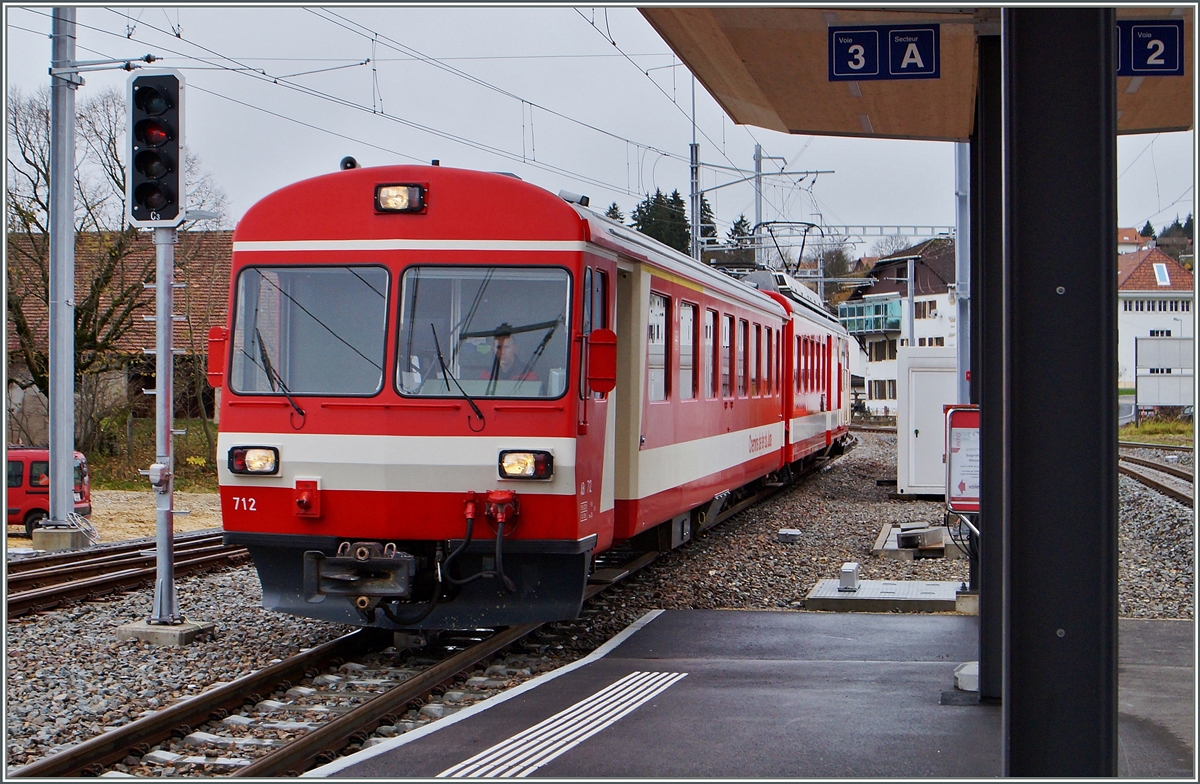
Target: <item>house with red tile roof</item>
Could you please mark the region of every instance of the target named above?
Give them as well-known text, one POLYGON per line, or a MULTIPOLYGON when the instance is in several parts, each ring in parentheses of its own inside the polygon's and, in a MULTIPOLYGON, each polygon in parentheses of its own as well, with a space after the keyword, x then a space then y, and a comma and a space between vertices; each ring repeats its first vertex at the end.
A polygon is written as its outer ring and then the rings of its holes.
POLYGON ((1195 338, 1195 313, 1193 309, 1193 274, 1159 248, 1151 247, 1140 251, 1122 254, 1118 258, 1118 321, 1119 337, 1118 348, 1119 386, 1132 389, 1136 383, 1136 339, 1140 337, 1174 337, 1195 338))
POLYGON ((1139 251, 1144 249, 1151 243, 1153 238, 1144 237, 1140 235, 1139 230, 1131 228, 1119 228, 1117 240, 1118 254, 1124 254, 1139 251))
MULTIPOLYGON (((862 402, 871 414, 889 416, 897 414, 898 396, 898 348, 908 345, 908 260, 913 259, 915 283, 913 290, 913 343, 919 347, 952 347, 956 345, 955 302, 952 293, 955 280, 955 239, 948 237, 937 237, 873 261, 871 275, 844 301, 838 304, 838 319, 863 349, 862 374, 866 396, 862 402)), ((852 378, 860 372, 852 354, 852 378)))
MULTIPOLYGON (((76 236, 76 314, 95 289, 100 313, 118 306, 131 308, 132 317, 123 332, 99 322, 95 331, 99 340, 109 344, 121 368, 103 374, 108 403, 141 402, 140 390, 154 384, 142 374, 150 372, 155 344, 155 291, 141 285, 154 282, 155 254, 152 232, 135 232, 126 239, 87 233, 76 236), (99 279, 103 256, 123 240, 131 242, 110 278, 99 279), (121 291, 137 292, 125 306, 120 303, 121 291)), ((9 301, 6 305, 6 405, 10 438, 33 444, 46 444, 46 401, 32 384, 9 305, 16 299, 39 352, 48 352, 48 314, 44 299, 45 238, 9 234, 5 254, 9 301)), ((184 286, 176 290, 174 313, 186 319, 175 323, 175 347, 183 353, 176 361, 177 370, 189 361, 202 364, 206 352, 208 326, 225 324, 228 310, 232 231, 181 231, 175 253, 175 282, 184 286)))

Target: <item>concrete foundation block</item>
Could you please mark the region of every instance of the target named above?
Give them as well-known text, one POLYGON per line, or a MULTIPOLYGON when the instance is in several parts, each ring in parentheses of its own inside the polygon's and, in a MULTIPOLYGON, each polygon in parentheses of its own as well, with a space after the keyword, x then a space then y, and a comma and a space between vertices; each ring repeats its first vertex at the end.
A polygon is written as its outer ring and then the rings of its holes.
POLYGON ((979 596, 977 592, 959 591, 956 595, 956 612, 969 615, 979 615, 979 596))
POLYGON ((182 646, 191 644, 199 636, 212 633, 215 629, 215 624, 210 622, 185 622, 177 624, 151 624, 144 620, 121 625, 117 630, 117 640, 135 640, 147 642, 156 646, 182 646))
POLYGON ((797 529, 780 529, 777 534, 777 541, 784 543, 791 543, 798 542, 801 537, 801 531, 797 529))
POLYGON ((83 549, 91 546, 87 537, 82 531, 72 528, 37 528, 33 530, 32 545, 34 550, 57 551, 83 549))
POLYGON ((954 670, 955 684, 957 689, 964 691, 979 692, 979 684, 978 661, 973 661, 961 664, 954 670))

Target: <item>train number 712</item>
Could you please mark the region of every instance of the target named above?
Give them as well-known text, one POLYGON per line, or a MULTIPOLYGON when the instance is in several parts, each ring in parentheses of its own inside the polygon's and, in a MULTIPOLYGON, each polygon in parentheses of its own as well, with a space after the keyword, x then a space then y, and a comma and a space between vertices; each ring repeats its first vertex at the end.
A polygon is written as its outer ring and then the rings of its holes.
POLYGON ((252 497, 239 497, 235 496, 233 499, 235 511, 240 510, 253 512, 256 511, 256 499, 252 497))

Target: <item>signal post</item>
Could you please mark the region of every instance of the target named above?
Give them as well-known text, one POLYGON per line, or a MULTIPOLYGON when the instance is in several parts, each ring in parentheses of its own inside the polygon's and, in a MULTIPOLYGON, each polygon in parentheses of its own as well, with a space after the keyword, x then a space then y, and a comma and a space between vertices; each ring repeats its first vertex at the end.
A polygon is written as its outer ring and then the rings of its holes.
POLYGON ((144 640, 157 644, 187 644, 203 633, 211 631, 215 624, 186 621, 179 608, 174 578, 174 511, 173 388, 173 324, 179 317, 174 315, 174 252, 180 223, 187 217, 185 183, 183 170, 184 78, 174 69, 135 73, 128 81, 128 152, 126 195, 130 224, 153 229, 156 254, 156 302, 155 389, 144 391, 156 397, 156 460, 143 474, 148 476, 156 496, 156 576, 153 611, 147 619, 123 625, 118 630, 118 638, 144 640))

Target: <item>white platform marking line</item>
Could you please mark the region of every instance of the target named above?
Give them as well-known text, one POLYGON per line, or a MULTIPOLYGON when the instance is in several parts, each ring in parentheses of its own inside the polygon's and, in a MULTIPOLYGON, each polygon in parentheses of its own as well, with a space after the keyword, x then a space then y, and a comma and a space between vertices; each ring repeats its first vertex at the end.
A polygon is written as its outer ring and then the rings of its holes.
POLYGON ((614 723, 683 678, 688 673, 655 673, 633 672, 591 696, 532 727, 440 773, 437 777, 525 777, 570 749, 614 723))
POLYGON ((634 690, 627 689, 619 697, 615 694, 609 696, 602 715, 594 715, 601 709, 593 709, 586 714, 591 718, 590 723, 577 724, 576 717, 559 722, 563 728, 531 744, 527 740, 525 749, 519 749, 517 754, 510 754, 506 763, 488 766, 493 770, 482 770, 470 773, 470 777, 525 777, 540 767, 613 723, 673 683, 672 673, 645 673, 651 678, 643 678, 634 690), (651 689, 632 704, 624 705, 620 704, 630 691, 636 692, 651 689))
POLYGON ((459 765, 455 775, 472 777, 512 775, 506 771, 521 768, 521 761, 542 751, 543 747, 564 739, 571 740, 573 735, 586 731, 592 724, 582 723, 601 712, 600 720, 605 718, 614 706, 623 705, 628 698, 636 695, 650 680, 660 680, 663 674, 634 672, 622 678, 583 701, 496 745, 459 765), (546 735, 561 726, 565 728, 546 735))

